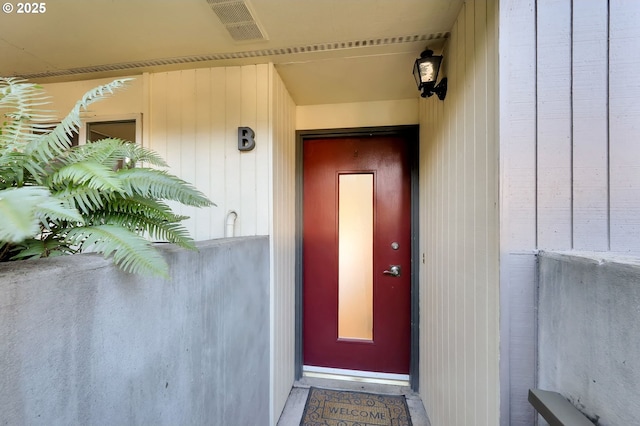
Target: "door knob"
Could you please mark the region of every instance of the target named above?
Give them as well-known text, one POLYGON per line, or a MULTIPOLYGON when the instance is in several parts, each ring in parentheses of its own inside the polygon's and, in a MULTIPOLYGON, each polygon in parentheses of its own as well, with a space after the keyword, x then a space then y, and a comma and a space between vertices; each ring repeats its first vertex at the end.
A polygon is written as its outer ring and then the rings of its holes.
POLYGON ((390 266, 389 270, 387 270, 383 271, 383 274, 390 275, 396 277, 400 276, 401 272, 401 268, 400 265, 390 265, 390 266))

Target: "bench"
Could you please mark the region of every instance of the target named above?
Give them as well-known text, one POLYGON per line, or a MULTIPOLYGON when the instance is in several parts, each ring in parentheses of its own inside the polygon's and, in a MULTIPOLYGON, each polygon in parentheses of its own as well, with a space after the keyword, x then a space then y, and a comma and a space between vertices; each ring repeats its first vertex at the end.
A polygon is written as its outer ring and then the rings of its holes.
POLYGON ((573 405, 559 393, 537 389, 529 389, 528 400, 540 415, 548 422, 550 426, 593 426, 594 424, 586 417, 573 405))

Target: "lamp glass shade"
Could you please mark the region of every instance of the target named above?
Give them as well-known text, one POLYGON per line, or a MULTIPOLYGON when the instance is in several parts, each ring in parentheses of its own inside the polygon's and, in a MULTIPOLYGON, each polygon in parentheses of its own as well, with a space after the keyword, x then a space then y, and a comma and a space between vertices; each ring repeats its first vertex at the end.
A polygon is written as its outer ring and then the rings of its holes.
POLYGON ((428 84, 435 84, 436 82, 442 58, 442 56, 429 56, 420 58, 415 61, 413 72, 416 83, 419 89, 428 84))
POLYGON ((419 64, 419 59, 415 61, 413 71, 413 75, 415 79, 418 89, 422 88, 421 87, 421 82, 419 64))

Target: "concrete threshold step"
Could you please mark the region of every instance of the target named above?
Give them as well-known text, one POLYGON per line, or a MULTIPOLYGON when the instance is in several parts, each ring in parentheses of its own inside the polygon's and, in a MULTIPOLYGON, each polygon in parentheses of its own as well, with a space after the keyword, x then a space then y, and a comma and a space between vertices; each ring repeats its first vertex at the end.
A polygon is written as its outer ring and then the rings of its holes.
POLYGON ((315 387, 328 389, 358 391, 363 392, 405 396, 411 417, 413 426, 430 426, 429 420, 420 396, 408 387, 383 384, 369 383, 342 380, 308 377, 304 377, 295 382, 289 396, 282 414, 277 424, 279 426, 298 426, 301 420, 310 387, 315 387))

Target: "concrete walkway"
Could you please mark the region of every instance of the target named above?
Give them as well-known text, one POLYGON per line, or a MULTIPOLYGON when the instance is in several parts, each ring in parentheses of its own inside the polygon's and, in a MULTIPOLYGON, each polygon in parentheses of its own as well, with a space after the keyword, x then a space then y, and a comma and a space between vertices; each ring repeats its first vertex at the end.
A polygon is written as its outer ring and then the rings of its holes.
POLYGON ((277 424, 279 426, 298 426, 301 421, 310 386, 329 389, 357 391, 373 393, 396 395, 404 395, 406 399, 412 421, 413 426, 431 426, 423 404, 418 394, 414 392, 408 387, 368 383, 362 382, 326 379, 304 377, 299 381, 295 382, 288 399, 282 414, 277 424))

